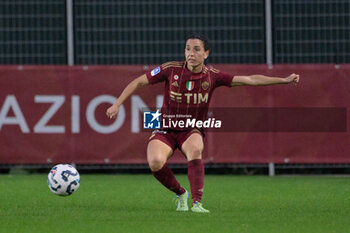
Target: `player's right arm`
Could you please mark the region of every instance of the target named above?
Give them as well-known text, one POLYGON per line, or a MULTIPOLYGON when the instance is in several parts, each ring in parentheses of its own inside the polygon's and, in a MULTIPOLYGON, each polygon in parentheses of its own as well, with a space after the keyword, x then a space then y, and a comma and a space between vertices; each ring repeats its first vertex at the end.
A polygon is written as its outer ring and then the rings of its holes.
POLYGON ((143 86, 145 86, 149 84, 146 74, 144 74, 139 77, 135 79, 126 86, 126 87, 113 105, 107 109, 106 113, 107 117, 111 118, 115 118, 119 111, 120 106, 124 103, 126 99, 127 99, 139 88, 143 86))

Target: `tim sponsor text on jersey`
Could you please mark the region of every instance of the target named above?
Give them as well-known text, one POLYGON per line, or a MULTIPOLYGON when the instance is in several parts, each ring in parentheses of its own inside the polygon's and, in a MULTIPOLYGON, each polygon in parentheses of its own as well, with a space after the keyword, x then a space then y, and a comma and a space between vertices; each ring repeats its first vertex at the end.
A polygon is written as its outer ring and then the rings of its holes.
POLYGON ((184 98, 186 102, 188 104, 195 104, 208 103, 208 93, 205 93, 204 95, 201 93, 179 93, 172 91, 171 90, 169 95, 171 100, 175 101, 181 104, 184 98))

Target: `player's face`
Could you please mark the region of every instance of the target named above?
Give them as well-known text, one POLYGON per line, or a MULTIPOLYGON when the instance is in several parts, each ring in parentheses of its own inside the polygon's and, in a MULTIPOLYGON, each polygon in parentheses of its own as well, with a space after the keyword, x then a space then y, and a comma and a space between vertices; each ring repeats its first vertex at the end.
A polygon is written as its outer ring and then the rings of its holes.
POLYGON ((189 39, 188 41, 187 39, 185 50, 185 55, 187 63, 191 66, 194 67, 202 66, 204 64, 204 60, 208 57, 209 53, 209 49, 208 51, 205 51, 203 42, 201 40, 197 39, 189 39))

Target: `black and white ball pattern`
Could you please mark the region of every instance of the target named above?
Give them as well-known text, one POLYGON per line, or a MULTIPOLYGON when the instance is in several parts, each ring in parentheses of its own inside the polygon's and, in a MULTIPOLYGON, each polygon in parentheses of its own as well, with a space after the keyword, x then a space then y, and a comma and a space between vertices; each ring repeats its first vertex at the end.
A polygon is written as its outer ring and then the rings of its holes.
POLYGON ((48 175, 48 185, 51 191, 55 194, 62 196, 67 196, 72 194, 79 188, 80 184, 80 176, 77 170, 72 166, 68 164, 59 164, 54 166, 51 170, 48 175))

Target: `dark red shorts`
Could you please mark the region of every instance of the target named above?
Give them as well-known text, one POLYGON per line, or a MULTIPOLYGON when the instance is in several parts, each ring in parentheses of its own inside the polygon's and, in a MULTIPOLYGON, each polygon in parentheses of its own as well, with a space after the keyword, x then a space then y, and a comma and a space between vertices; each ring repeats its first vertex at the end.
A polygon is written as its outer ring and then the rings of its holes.
POLYGON ((178 147, 181 151, 181 147, 186 140, 194 133, 197 133, 204 137, 204 133, 197 129, 191 129, 189 130, 184 131, 166 130, 156 130, 152 132, 152 134, 149 139, 149 143, 152 140, 157 139, 163 142, 169 146, 170 146, 173 151, 178 147))

